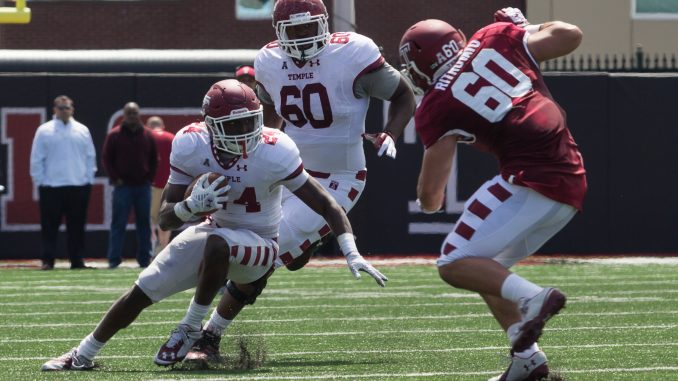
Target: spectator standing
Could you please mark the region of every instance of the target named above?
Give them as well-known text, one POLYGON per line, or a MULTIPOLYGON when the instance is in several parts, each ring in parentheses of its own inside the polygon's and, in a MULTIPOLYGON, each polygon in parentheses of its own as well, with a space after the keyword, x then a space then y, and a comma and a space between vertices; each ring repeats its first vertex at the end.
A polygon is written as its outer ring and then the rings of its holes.
POLYGON ((235 79, 245 84, 249 87, 254 90, 256 89, 256 82, 255 71, 253 67, 249 65, 243 65, 236 68, 235 79))
POLYGON ((161 229, 158 224, 158 213, 160 208, 162 191, 166 184, 170 173, 170 166, 169 161, 174 134, 165 130, 164 121, 158 116, 152 116, 147 121, 147 127, 151 129, 155 142, 158 155, 158 164, 156 174, 152 184, 151 193, 151 227, 152 241, 154 245, 153 255, 159 252, 169 243, 171 235, 171 231, 166 231, 161 229))
POLYGON ((73 118, 74 110, 73 102, 67 95, 59 95, 53 102, 54 118, 38 127, 32 144, 30 164, 30 174, 34 184, 38 187, 41 225, 42 261, 42 270, 53 270, 57 247, 58 230, 64 215, 66 219, 67 239, 67 249, 72 269, 90 268, 84 264, 83 256, 85 252, 84 235, 89 199, 96 169, 96 154, 92 139, 88 128, 73 118))
POLYGON ((113 209, 107 256, 109 261, 109 268, 116 268, 121 263, 126 227, 130 210, 134 206, 136 221, 137 245, 136 259, 142 268, 148 266, 151 256, 150 210, 151 200, 151 185, 155 176, 158 160, 155 142, 152 132, 144 126, 140 117, 139 106, 133 102, 129 102, 124 107, 124 115, 121 124, 113 128, 108 134, 105 140, 103 150, 103 164, 109 177, 110 184, 114 185, 113 196, 113 209))

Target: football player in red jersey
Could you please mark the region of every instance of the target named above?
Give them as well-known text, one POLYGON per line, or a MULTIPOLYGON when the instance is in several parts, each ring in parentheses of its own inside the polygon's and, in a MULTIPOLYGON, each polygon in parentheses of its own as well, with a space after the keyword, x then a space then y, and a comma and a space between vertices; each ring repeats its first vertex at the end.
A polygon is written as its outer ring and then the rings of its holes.
POLYGON ((519 9, 505 8, 495 13, 495 22, 479 30, 467 40, 461 32, 444 21, 429 19, 416 23, 405 32, 400 43, 400 58, 407 74, 424 95, 415 115, 416 130, 425 147, 417 188, 418 202, 423 212, 435 213, 444 206, 444 193, 458 144, 467 144, 494 155, 498 159, 500 173, 480 187, 467 202, 463 213, 443 243, 437 263, 441 278, 451 286, 477 292, 482 296, 496 319, 507 333, 511 346, 512 363, 505 372, 492 380, 538 380, 549 375, 547 359, 537 344, 546 321, 564 308, 566 297, 556 288, 539 286, 508 270, 512 265, 532 254, 567 224, 581 207, 587 187, 582 158, 566 124, 564 112, 555 101, 545 84, 539 68, 540 62, 568 54, 580 44, 583 34, 577 26, 555 20, 537 25, 529 24, 519 9))

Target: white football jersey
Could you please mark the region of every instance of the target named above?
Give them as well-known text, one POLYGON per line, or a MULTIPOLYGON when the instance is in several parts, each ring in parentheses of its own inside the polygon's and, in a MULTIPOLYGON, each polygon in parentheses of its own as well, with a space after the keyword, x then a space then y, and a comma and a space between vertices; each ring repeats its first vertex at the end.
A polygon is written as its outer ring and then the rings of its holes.
POLYGON ((360 75, 378 69, 385 61, 375 43, 368 37, 352 32, 332 33, 327 47, 318 55, 300 66, 280 49, 277 42, 270 43, 260 50, 254 62, 258 82, 271 97, 275 105, 276 112, 285 119, 285 131, 298 146, 305 165, 309 170, 326 172, 357 171, 365 169, 365 159, 362 138, 365 128, 364 124, 370 98, 357 99, 353 92, 354 83, 360 75))
POLYGON ((222 174, 228 178, 231 188, 228 192, 229 199, 224 208, 210 215, 220 227, 250 230, 264 238, 277 237, 281 215, 281 186, 285 186, 291 191, 298 189, 308 178, 299 155, 299 151, 293 141, 282 132, 274 129, 264 128, 262 132, 262 140, 258 147, 246 157, 239 156, 226 163, 221 162, 211 144, 208 130, 204 123, 195 123, 180 129, 173 142, 170 160, 170 176, 168 182, 172 184, 187 185, 196 177, 207 172, 214 172, 222 174))

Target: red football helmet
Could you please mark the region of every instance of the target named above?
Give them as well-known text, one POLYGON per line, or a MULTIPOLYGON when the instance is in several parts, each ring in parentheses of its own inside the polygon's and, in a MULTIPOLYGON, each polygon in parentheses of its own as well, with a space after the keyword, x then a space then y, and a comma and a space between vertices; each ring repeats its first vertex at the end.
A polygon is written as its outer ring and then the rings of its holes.
POLYGON ((202 114, 211 136, 214 147, 220 150, 236 155, 246 155, 254 151, 260 142, 263 123, 263 112, 260 103, 253 90, 245 84, 233 79, 219 81, 212 85, 203 100, 202 109, 202 114))
POLYGON ((454 64, 466 45, 466 38, 462 32, 444 21, 433 19, 428 19, 419 22, 410 27, 404 34, 400 42, 400 63, 404 68, 403 73, 420 92, 426 91, 432 84, 454 64))
POLYGON ((317 55, 326 47, 330 35, 328 24, 328 14, 325 6, 322 0, 277 0, 274 6, 273 15, 273 23, 280 47, 290 57, 301 60, 307 60, 317 55), (293 39, 289 37, 288 28, 303 24, 309 24, 316 23, 317 27, 315 35, 306 37, 293 39))

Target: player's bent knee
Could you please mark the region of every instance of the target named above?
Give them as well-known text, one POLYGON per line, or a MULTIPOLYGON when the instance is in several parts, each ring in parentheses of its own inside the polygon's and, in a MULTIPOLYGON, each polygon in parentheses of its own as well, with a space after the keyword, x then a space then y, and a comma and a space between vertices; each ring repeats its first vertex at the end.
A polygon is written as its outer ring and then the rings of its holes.
POLYGON ((228 261, 228 255, 226 255, 229 251, 229 247, 225 240, 221 237, 216 235, 211 235, 207 238, 203 256, 203 261, 207 264, 219 264, 228 261))
POLYGON ((457 277, 455 262, 451 262, 439 267, 438 268, 439 275, 441 279, 450 285, 454 287, 459 287, 456 281, 457 277))
POLYGON ((237 284, 229 280, 226 285, 226 289, 233 298, 246 305, 250 304, 254 304, 258 296, 260 295, 267 284, 267 280, 273 272, 273 267, 266 274, 254 282, 247 284, 237 284))

